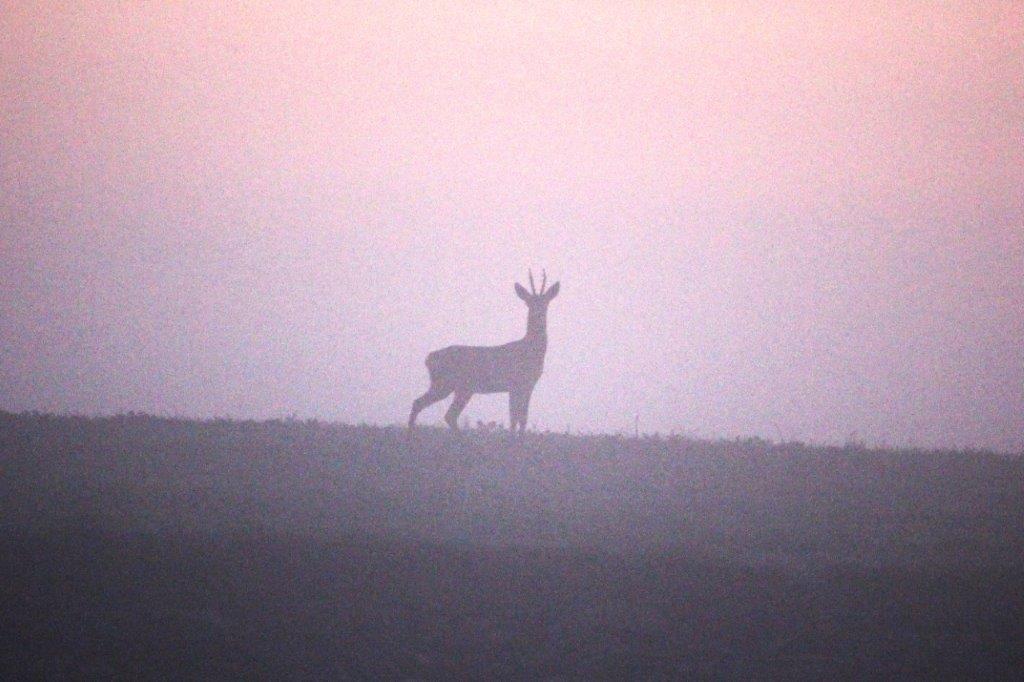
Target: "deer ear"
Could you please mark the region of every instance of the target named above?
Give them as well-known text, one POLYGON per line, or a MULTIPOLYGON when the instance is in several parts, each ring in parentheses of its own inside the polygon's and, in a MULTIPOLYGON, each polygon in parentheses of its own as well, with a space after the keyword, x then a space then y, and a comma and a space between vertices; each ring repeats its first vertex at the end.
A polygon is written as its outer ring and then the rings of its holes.
POLYGON ((530 297, 529 293, 525 289, 524 287, 517 283, 515 285, 515 291, 518 297, 524 301, 528 301, 530 297))
POLYGON ((556 297, 558 295, 560 288, 560 283, 556 282, 549 288, 545 294, 545 298, 549 301, 556 297))

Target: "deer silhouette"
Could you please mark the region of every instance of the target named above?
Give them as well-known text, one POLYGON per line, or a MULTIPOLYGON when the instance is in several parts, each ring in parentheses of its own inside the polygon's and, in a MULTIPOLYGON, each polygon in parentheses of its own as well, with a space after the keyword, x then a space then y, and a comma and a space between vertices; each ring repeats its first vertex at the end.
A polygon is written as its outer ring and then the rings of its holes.
POLYGON ((532 270, 529 274, 530 292, 516 282, 515 293, 528 307, 527 331, 523 338, 500 346, 451 346, 429 353, 425 361, 430 377, 430 388, 414 401, 408 423, 410 428, 414 426, 418 415, 424 408, 441 400, 454 393, 454 398, 444 417, 451 430, 458 430, 458 418, 474 393, 509 393, 510 427, 513 433, 525 431, 531 394, 542 373, 547 345, 547 311, 549 303, 558 295, 560 286, 557 281, 548 289, 546 283, 546 272, 542 272, 542 282, 539 293, 535 288, 532 270))

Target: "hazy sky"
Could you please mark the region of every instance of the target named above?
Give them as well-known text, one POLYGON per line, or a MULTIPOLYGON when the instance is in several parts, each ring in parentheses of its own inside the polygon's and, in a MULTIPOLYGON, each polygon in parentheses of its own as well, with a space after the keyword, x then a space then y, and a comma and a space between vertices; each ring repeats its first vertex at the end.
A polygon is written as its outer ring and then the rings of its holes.
MULTIPOLYGON (((86 2, 41 4, 0 0, 0 409, 271 417, 292 414, 350 421, 404 422, 412 399, 428 386, 424 355, 449 343, 504 343, 524 333, 527 311, 512 291, 529 267, 544 267, 563 287, 550 309, 548 367, 534 395, 530 420, 541 427, 612 431, 630 429, 638 412, 642 429, 841 442, 853 434, 872 443, 1024 449, 1024 4, 991 2, 765 3, 397 3, 86 2)), ((465 413, 471 420, 507 419, 505 396, 476 397, 465 413)), ((439 422, 442 406, 423 413, 423 423, 439 422)))

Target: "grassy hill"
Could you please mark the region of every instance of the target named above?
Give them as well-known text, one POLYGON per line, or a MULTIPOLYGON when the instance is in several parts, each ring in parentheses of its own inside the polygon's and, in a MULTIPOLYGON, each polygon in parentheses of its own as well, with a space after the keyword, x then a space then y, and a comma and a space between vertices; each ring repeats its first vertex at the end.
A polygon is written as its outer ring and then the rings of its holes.
POLYGON ((6 672, 40 676, 265 674, 277 677, 601 677, 900 675, 1020 676, 1024 662, 1024 460, 983 452, 929 452, 807 447, 801 444, 534 434, 518 442, 501 433, 419 431, 292 421, 191 421, 135 416, 95 419, 0 413, 0 594, 3 598, 1 665, 6 672))

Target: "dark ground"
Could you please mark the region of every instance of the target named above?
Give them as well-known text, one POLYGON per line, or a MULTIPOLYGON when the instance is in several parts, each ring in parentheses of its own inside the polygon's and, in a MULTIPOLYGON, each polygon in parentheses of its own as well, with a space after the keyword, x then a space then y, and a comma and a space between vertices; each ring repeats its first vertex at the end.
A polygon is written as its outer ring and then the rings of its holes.
POLYGON ((785 444, 533 435, 521 444, 497 434, 468 433, 455 440, 441 431, 422 430, 411 445, 400 430, 297 422, 192 422, 140 417, 86 419, 0 414, 0 672, 3 678, 123 677, 426 678, 766 678, 1022 678, 1024 668, 1024 463, 989 453, 884 451, 785 444))

